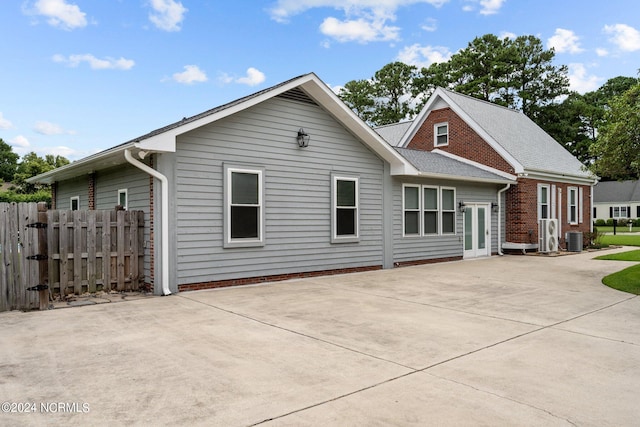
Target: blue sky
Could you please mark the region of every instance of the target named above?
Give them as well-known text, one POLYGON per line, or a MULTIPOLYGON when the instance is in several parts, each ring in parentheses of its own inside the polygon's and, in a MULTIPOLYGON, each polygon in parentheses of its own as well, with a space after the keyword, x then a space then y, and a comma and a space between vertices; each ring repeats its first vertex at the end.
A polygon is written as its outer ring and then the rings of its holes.
POLYGON ((58 154, 75 160, 134 138, 152 130, 308 72, 314 72, 334 89, 351 80, 368 78, 387 63, 398 60, 421 66, 445 60, 476 37, 489 33, 507 37, 533 34, 556 51, 556 65, 569 65, 572 89, 582 93, 596 89, 610 78, 622 75, 637 77, 640 66, 640 3, 636 0, 585 1, 581 0, 241 0, 3 0, 0 16, 0 138, 14 147, 16 153, 58 154))

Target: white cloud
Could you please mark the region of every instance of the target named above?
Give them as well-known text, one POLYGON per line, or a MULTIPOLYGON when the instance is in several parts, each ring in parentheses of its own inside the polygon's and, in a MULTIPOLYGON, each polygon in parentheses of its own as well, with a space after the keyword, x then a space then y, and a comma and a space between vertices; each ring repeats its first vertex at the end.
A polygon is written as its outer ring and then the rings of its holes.
POLYGON ((421 27, 424 31, 431 32, 433 32, 437 30, 437 20, 433 18, 427 18, 424 22, 424 23, 421 27))
POLYGON ((517 37, 518 36, 514 33, 506 31, 504 31, 500 33, 499 38, 504 40, 505 39, 510 39, 515 40, 517 37))
POLYGON ((364 43, 375 41, 383 41, 398 40, 400 28, 393 26, 386 26, 384 19, 377 19, 372 21, 362 18, 355 20, 349 20, 341 21, 333 17, 329 17, 324 20, 320 27, 320 31, 324 34, 335 39, 340 42, 349 42, 354 41, 364 43))
POLYGON ((229 84, 233 83, 249 85, 250 86, 254 86, 258 85, 262 83, 267 79, 264 73, 255 68, 251 67, 246 70, 246 76, 240 77, 235 77, 225 73, 219 74, 218 81, 222 84, 229 84))
POLYGON ((557 53, 569 53, 574 54, 582 52, 584 49, 581 48, 579 42, 579 37, 575 35, 573 31, 561 28, 557 28, 554 34, 554 36, 550 37, 547 43, 547 48, 554 48, 557 53))
POLYGON ((98 70, 101 69, 108 69, 129 70, 136 64, 133 60, 122 58, 116 59, 108 57, 104 59, 100 59, 91 54, 77 54, 67 57, 57 54, 52 57, 54 62, 65 63, 71 67, 77 67, 80 63, 85 62, 89 64, 90 68, 98 70))
POLYGON ((265 81, 265 74, 260 71, 252 67, 247 69, 247 76, 239 78, 235 80, 236 83, 249 85, 250 86, 255 86, 265 81))
POLYGON ((173 78, 176 82, 186 84, 190 84, 202 82, 206 82, 208 79, 205 72, 201 70, 198 66, 194 65, 186 65, 183 72, 173 74, 173 78))
MULTIPOLYGON (((387 25, 389 21, 395 21, 398 8, 420 3, 430 4, 439 7, 450 0, 278 0, 273 8, 269 10, 272 19, 282 23, 287 22, 293 16, 314 8, 333 8, 344 12, 344 18, 328 17, 324 19, 320 27, 322 33, 340 42, 354 42, 364 43, 375 41, 391 41, 399 39, 400 27, 387 25)), ((324 41, 323 46, 328 47, 329 43, 324 41)))
POLYGON ((40 134, 47 135, 56 135, 67 134, 71 135, 76 133, 73 131, 68 131, 64 129, 60 126, 56 124, 50 122, 44 121, 38 121, 34 127, 34 131, 40 134))
POLYGON ((2 112, 0 112, 0 129, 6 130, 9 129, 13 128, 13 126, 12 122, 5 118, 4 117, 2 112))
POLYGON ((468 12, 473 12, 476 8, 476 4, 480 4, 480 9, 479 13, 483 15, 490 15, 498 13, 502 7, 506 0, 465 0, 468 2, 463 7, 463 11, 468 12))
POLYGON ((617 24, 613 25, 607 25, 603 28, 603 32, 607 34, 611 34, 612 36, 609 40, 621 50, 631 52, 640 50, 640 31, 630 26, 623 24, 617 24))
POLYGON ((596 90, 600 85, 602 78, 594 75, 589 75, 586 67, 580 63, 569 64, 569 73, 570 89, 579 93, 583 93, 596 90))
POLYGON ((603 48, 597 48, 596 50, 596 54, 600 57, 605 57, 609 55, 609 51, 603 48))
POLYGON ((438 46, 424 46, 417 44, 404 47, 397 56, 397 60, 410 65, 414 65, 420 67, 427 67, 434 63, 439 63, 448 61, 451 58, 452 54, 446 47, 438 46))
POLYGON ((150 0, 149 4, 153 10, 153 12, 149 14, 150 21, 158 28, 165 31, 180 31, 181 27, 180 26, 188 9, 183 6, 181 2, 172 0, 150 0))
POLYGON ((31 145, 27 138, 23 135, 19 135, 14 138, 8 141, 9 145, 11 145, 15 153, 21 156, 31 151, 31 145))
POLYGON ((28 13, 30 13, 47 17, 47 22, 52 26, 68 30, 85 27, 87 24, 86 15, 77 5, 68 3, 64 0, 37 0, 33 7, 28 13))

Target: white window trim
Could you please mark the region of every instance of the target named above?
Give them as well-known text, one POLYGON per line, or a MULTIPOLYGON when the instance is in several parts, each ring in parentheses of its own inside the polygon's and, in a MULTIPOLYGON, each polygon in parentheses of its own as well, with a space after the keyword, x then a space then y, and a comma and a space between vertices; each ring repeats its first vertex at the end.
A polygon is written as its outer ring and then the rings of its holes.
POLYGON ((537 216, 538 220, 552 218, 551 211, 551 205, 550 201, 551 197, 551 188, 549 184, 538 184, 537 189, 537 216), (547 199, 544 205, 542 202, 542 188, 546 189, 547 199), (547 218, 542 218, 542 206, 547 205, 547 218))
POLYGON ((80 209, 80 200, 79 196, 74 196, 70 197, 69 205, 69 209, 74 211, 73 206, 73 202, 76 201, 77 203, 77 207, 76 211, 80 209))
POLYGON ((434 124, 434 141, 433 143, 435 148, 447 146, 449 145, 449 127, 448 122, 440 122, 442 123, 438 123, 434 124), (440 126, 446 126, 447 132, 446 131, 447 142, 443 144, 438 144, 438 127, 442 127, 440 126))
POLYGON ((457 235, 457 215, 456 198, 457 196, 455 187, 446 187, 442 186, 444 187, 440 187, 439 196, 440 196, 439 205, 439 233, 441 235, 457 235), (446 212, 452 212, 454 215, 454 223, 453 221, 454 228, 453 232, 447 232, 445 233, 442 229, 444 221, 443 220, 443 214, 446 212), (449 210, 445 210, 443 205, 442 196, 443 190, 453 190, 453 209, 449 210))
MULTIPOLYGON (((403 184, 402 187, 402 229, 403 237, 417 237, 422 236, 422 224, 423 220, 422 197, 423 186, 415 184, 403 184), (407 212, 405 198, 405 188, 417 188, 418 190, 418 233, 408 234, 406 233, 405 212, 407 212)), ((409 211, 415 211, 413 208, 409 211)))
MULTIPOLYGON (((442 224, 442 210, 441 189, 439 186, 427 185, 422 185, 421 188, 420 194, 421 216, 420 214, 421 222, 421 226, 422 236, 436 236, 442 234, 441 228, 442 224), (438 223, 437 225, 437 229, 435 233, 426 233, 424 226, 424 214, 427 210, 425 207, 426 205, 423 199, 424 197, 424 189, 436 189, 437 205, 437 209, 435 210, 438 223)), ((432 212, 434 210, 430 209, 427 211, 432 212)))
POLYGON ((428 185, 408 184, 403 184, 402 189, 402 236, 408 238, 442 236, 453 236, 458 234, 457 213, 458 215, 456 200, 457 202, 457 189, 454 187, 428 185), (406 234, 405 223, 405 203, 404 196, 406 187, 414 187, 419 188, 419 234, 406 234), (438 224, 436 233, 426 233, 424 225, 424 216, 425 210, 424 189, 435 189, 437 192, 437 200, 438 206, 436 212, 438 224), (454 214, 454 232, 443 232, 443 213, 449 212, 454 214), (452 210, 446 210, 443 207, 443 190, 449 190, 453 191, 453 197, 454 205, 452 210))
POLYGON ((360 197, 360 179, 358 176, 339 174, 332 174, 331 177, 332 182, 331 187, 331 243, 346 243, 359 242, 360 238, 360 205, 359 201, 360 197), (355 234, 353 235, 337 236, 337 217, 336 213, 338 208, 337 203, 337 181, 351 181, 355 182, 355 234))
POLYGON ((568 194, 567 195, 567 217, 569 224, 573 225, 577 225, 579 222, 579 214, 578 187, 568 187, 567 190, 568 194), (572 213, 571 206, 575 206, 575 218, 572 218, 572 213), (575 201, 575 205, 571 204, 572 194, 573 192, 575 195, 574 199, 575 201))
POLYGON ((581 225, 584 221, 583 203, 584 201, 583 187, 579 187, 578 192, 578 220, 581 225))
POLYGON ((627 205, 617 205, 612 207, 613 214, 612 218, 617 219, 622 219, 631 218, 630 213, 627 205), (623 208, 627 215, 622 216, 622 212, 623 208), (616 208, 618 211, 618 215, 616 215, 616 208))
POLYGON ((128 209, 128 190, 126 189, 119 189, 117 193, 117 201, 116 205, 120 205, 120 203, 121 195, 124 194, 125 198, 125 204, 121 206, 126 210, 128 209))
POLYGON ((224 167, 225 180, 224 197, 224 209, 225 214, 224 225, 224 248, 247 247, 257 247, 264 246, 265 242, 265 217, 264 194, 264 168, 239 167, 226 165, 224 167), (231 177, 233 172, 238 173, 258 174, 258 206, 259 210, 258 231, 258 238, 250 239, 245 238, 241 239, 231 239, 231 219, 232 181, 231 177))

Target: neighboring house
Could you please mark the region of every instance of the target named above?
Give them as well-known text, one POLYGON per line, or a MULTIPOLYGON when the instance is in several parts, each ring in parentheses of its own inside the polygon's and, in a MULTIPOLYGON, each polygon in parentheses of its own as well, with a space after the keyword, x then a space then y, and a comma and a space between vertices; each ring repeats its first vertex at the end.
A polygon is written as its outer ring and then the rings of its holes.
POLYGON ((376 130, 393 145, 404 148, 443 154, 459 160, 471 161, 500 171, 508 176, 517 176, 517 185, 512 185, 506 192, 505 210, 506 234, 502 247, 506 249, 537 249, 539 242, 538 228, 541 219, 557 219, 559 244, 564 246, 566 233, 572 231, 585 233, 591 231, 591 213, 592 187, 596 181, 595 177, 586 171, 579 161, 524 114, 520 112, 450 91, 438 87, 414 121, 381 127, 376 130))
POLYGON ((600 182, 594 188, 594 195, 593 220, 603 219, 601 220, 614 219, 618 220, 625 219, 635 219, 640 218, 640 181, 611 181, 607 182, 600 182))
MULTIPOLYGON (((490 136, 494 130, 472 118, 478 111, 524 119, 524 115, 438 89, 416 121, 373 130, 359 118, 314 74, 307 74, 159 129, 125 143, 30 179, 52 185, 53 203, 57 209, 111 209, 117 206, 146 212, 146 279, 158 294, 187 290, 324 274, 343 273, 421 263, 485 256, 500 253, 506 230, 508 241, 536 241, 527 230, 535 227, 536 214, 530 221, 528 210, 537 208, 549 216, 572 211, 572 228, 588 230, 590 210, 578 207, 578 200, 588 207, 591 179, 564 151, 536 145, 529 150, 542 157, 541 165, 554 164, 547 156, 558 151, 567 175, 536 169, 501 147, 503 135, 490 136), (546 188, 547 203, 537 203, 539 188, 546 188), (459 152, 467 143, 473 146, 467 157, 459 152), (577 189, 570 207, 564 196, 577 189)), ((508 130, 519 141, 538 143, 540 129, 525 122, 525 128, 508 130)), ((505 126, 522 126, 521 119, 497 120, 505 126)))

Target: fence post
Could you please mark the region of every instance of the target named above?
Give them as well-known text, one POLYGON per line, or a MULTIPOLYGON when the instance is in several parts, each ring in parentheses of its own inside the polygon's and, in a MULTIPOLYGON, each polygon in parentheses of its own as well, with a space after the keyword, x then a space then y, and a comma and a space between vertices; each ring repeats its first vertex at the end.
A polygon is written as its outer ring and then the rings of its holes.
POLYGON ((39 289, 39 309, 44 310, 48 309, 50 292, 48 276, 48 266, 49 262, 48 249, 47 207, 46 203, 38 203, 37 210, 38 211, 37 220, 39 224, 45 224, 38 227, 38 253, 45 257, 39 261, 39 284, 42 285, 39 289))

